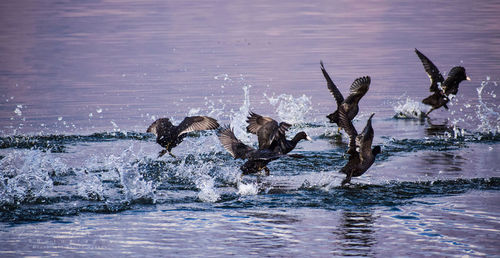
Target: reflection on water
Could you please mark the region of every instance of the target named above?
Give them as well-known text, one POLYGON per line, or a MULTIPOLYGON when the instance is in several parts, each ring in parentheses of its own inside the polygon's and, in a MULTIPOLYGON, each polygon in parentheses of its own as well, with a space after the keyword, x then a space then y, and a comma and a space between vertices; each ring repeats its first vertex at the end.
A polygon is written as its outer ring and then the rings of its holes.
POLYGON ((444 172, 445 172, 449 175, 461 175, 462 168, 466 163, 466 159, 459 154, 450 153, 446 152, 429 152, 422 156, 422 171, 431 176, 436 176, 444 172))
POLYGON ((340 250, 334 250, 333 255, 352 256, 371 256, 375 255, 373 248, 377 241, 374 236, 375 230, 373 227, 375 223, 373 211, 355 211, 343 210, 341 213, 339 228, 333 233, 339 236, 340 250))
POLYGON ((452 135, 453 131, 453 128, 448 125, 447 121, 446 121, 439 123, 433 122, 432 119, 427 119, 428 126, 425 129, 426 134, 429 136, 439 136, 452 135))

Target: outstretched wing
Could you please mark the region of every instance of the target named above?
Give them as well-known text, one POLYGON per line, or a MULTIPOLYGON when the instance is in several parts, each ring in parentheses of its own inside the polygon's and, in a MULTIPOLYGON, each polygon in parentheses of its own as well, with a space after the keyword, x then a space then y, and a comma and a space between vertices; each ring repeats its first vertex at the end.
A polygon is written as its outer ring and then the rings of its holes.
POLYGON ((258 135, 259 149, 265 149, 270 148, 273 142, 283 137, 284 138, 287 130, 292 126, 285 122, 281 122, 279 125, 276 121, 269 117, 264 117, 255 113, 251 112, 248 117, 247 121, 249 125, 247 127, 248 132, 258 135))
POLYGON ((281 122, 279 125, 274 121, 269 123, 268 123, 260 129, 257 133, 258 140, 259 144, 259 149, 267 149, 272 148, 270 147, 274 145, 281 139, 286 139, 286 132, 291 125, 285 122, 281 122))
POLYGON ((359 147, 360 158, 362 159, 367 156, 371 155, 372 150, 371 149, 373 139, 374 135, 374 129, 373 131, 371 120, 374 115, 374 113, 372 113, 368 120, 366 125, 364 129, 361 134, 359 134, 356 138, 356 146, 359 147))
POLYGON ((338 106, 341 105, 344 100, 344 98, 341 93, 337 87, 333 82, 329 75, 326 71, 325 69, 322 61, 320 61, 321 69, 322 72, 327 82, 327 86, 329 90, 334 97, 336 101, 338 106))
POLYGON ((344 128, 344 129, 349 136, 350 140, 348 153, 352 154, 356 152, 356 138, 358 134, 350 119, 349 120, 348 115, 346 111, 347 106, 346 102, 339 107, 339 119, 340 127, 344 128))
POLYGON ((233 130, 228 126, 230 125, 225 125, 221 130, 218 137, 221 143, 228 152, 236 159, 240 158, 241 159, 245 159, 249 153, 255 150, 255 149, 247 145, 246 145, 235 137, 233 130))
POLYGON ((371 83, 371 79, 369 76, 366 76, 362 77, 355 79, 350 88, 350 95, 359 95, 359 97, 360 97, 364 96, 369 89, 370 83, 371 83))
POLYGON ((204 116, 194 116, 190 117, 186 117, 178 126, 178 132, 179 137, 180 135, 194 131, 217 129, 219 125, 216 120, 210 117, 204 116))
POLYGON ((416 48, 415 51, 417 55, 421 61, 423 65, 425 70, 429 77, 431 82, 430 89, 431 92, 436 92, 440 91, 439 87, 440 86, 438 85, 443 83, 444 79, 437 67, 424 55, 418 50, 416 48))
POLYGON ((247 127, 247 132, 254 134, 256 134, 259 129, 261 128, 266 124, 270 122, 273 122, 277 123, 276 121, 269 117, 265 117, 257 114, 253 112, 250 112, 248 117, 247 118, 247 123, 249 124, 247 127))

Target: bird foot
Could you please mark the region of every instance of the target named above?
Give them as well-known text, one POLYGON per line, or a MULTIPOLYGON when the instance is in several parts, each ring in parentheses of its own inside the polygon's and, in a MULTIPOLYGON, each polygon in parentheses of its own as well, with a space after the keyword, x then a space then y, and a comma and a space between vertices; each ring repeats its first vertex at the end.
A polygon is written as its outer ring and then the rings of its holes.
POLYGON ((264 169, 266 177, 267 176, 271 175, 270 174, 270 171, 267 167, 266 165, 263 169, 264 169))
POLYGON ((158 158, 159 158, 166 154, 167 152, 166 148, 165 150, 164 148, 163 150, 159 152, 159 154, 158 158))
POLYGON ((351 178, 351 176, 347 176, 341 183, 341 187, 343 187, 347 184, 350 184, 352 176, 351 178))

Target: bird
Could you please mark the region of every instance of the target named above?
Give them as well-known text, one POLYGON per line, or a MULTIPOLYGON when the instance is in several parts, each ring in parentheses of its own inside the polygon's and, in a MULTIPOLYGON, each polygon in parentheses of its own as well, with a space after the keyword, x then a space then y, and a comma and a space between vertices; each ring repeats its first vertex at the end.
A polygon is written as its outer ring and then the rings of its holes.
POLYGON ((465 68, 461 66, 457 66, 452 68, 448 74, 446 81, 436 66, 423 54, 419 50, 415 48, 415 52, 421 61, 423 65, 425 70, 429 77, 431 82, 430 88, 430 92, 434 93, 421 101, 425 104, 431 106, 431 109, 424 115, 428 116, 430 112, 441 107, 448 109, 447 103, 449 102, 451 95, 456 95, 459 87, 459 83, 465 80, 471 80, 466 74, 465 68))
POLYGON ((172 154, 171 150, 183 141, 184 137, 186 137, 187 133, 195 131, 217 129, 219 126, 218 122, 213 118, 206 116, 192 116, 190 117, 185 117, 183 121, 177 126, 173 125, 168 118, 160 118, 155 121, 148 127, 146 132, 155 134, 157 137, 156 142, 164 148, 159 154, 158 158, 161 157, 168 152, 171 156, 175 158, 175 155, 172 154))
POLYGON ((346 112, 350 121, 358 114, 359 110, 358 104, 361 98, 368 92, 371 81, 371 78, 368 76, 360 77, 354 80, 350 88, 349 96, 345 99, 337 87, 333 82, 329 75, 325 69, 322 61, 320 60, 321 70, 327 82, 327 86, 329 90, 334 97, 336 101, 337 105, 337 110, 327 116, 331 123, 336 123, 339 127, 339 132, 341 127, 339 120, 339 112, 342 108, 346 112))
POLYGON ((372 148, 372 144, 374 133, 371 120, 375 113, 371 114, 363 131, 359 135, 357 132, 351 121, 348 117, 348 114, 342 110, 339 111, 339 119, 342 126, 346 131, 350 137, 349 150, 346 152, 350 155, 347 164, 338 172, 346 174, 346 178, 341 182, 341 187, 350 182, 352 177, 357 177, 363 175, 371 166, 374 162, 376 156, 381 152, 381 148, 379 145, 372 148))
POLYGON ((230 153, 233 158, 247 160, 240 168, 242 175, 255 174, 262 170, 266 171, 266 175, 270 175, 270 171, 267 167, 268 163, 279 158, 284 155, 275 152, 269 149, 256 149, 252 147, 245 144, 235 137, 233 129, 229 125, 225 125, 220 129, 218 137, 221 143, 226 150, 230 153))
POLYGON ((298 133, 290 140, 286 140, 286 132, 292 125, 285 122, 280 122, 280 123, 269 117, 265 117, 252 112, 250 112, 247 118, 248 125, 246 128, 247 132, 258 135, 259 149, 268 149, 280 154, 286 154, 294 149, 300 140, 304 140, 313 141, 306 133, 302 131, 298 133))

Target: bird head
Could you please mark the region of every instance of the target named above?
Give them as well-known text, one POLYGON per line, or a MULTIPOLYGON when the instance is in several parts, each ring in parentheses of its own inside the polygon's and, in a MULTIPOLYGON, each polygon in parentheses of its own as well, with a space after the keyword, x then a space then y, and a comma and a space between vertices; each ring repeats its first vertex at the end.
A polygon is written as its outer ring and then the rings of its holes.
POLYGON ((467 80, 470 81, 471 79, 466 74, 465 68, 461 66, 456 66, 451 69, 448 75, 448 76, 453 77, 460 82, 461 81, 467 80))

